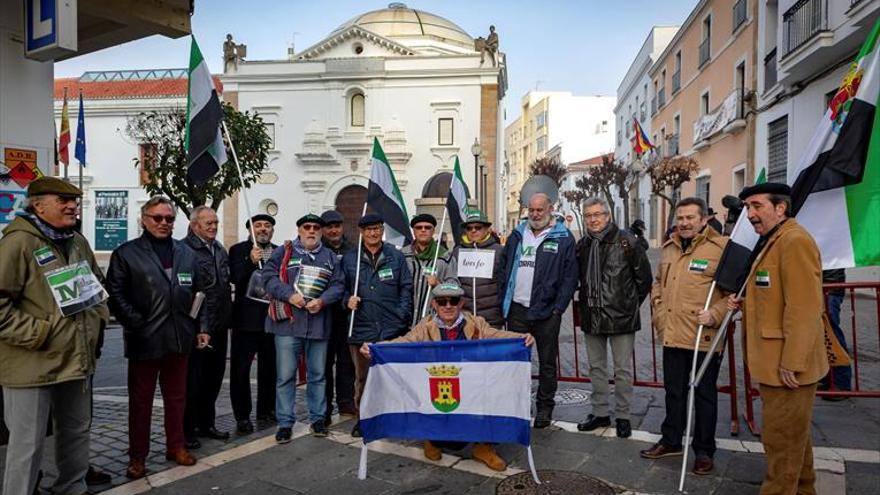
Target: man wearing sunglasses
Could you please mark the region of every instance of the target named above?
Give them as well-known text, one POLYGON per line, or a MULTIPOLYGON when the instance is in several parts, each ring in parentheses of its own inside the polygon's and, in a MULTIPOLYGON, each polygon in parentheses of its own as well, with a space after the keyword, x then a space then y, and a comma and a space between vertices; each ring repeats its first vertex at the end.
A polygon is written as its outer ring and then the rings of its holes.
POLYGON ((491 223, 483 212, 472 209, 462 223, 463 234, 453 251, 453 258, 458 260, 460 249, 473 249, 490 250, 494 252, 493 278, 477 278, 460 277, 459 281, 464 291, 464 308, 469 311, 474 312, 473 294, 476 294, 476 314, 482 317, 494 328, 503 328, 504 320, 502 313, 500 294, 500 288, 503 281, 504 262, 503 247, 497 235, 491 231, 491 223))
POLYGON ((107 283, 111 310, 122 325, 125 344, 125 356, 128 360, 129 428, 129 462, 126 476, 132 479, 143 478, 146 472, 145 460, 149 452, 153 397, 158 379, 163 399, 166 441, 166 458, 182 465, 192 465, 197 461, 185 446, 183 426, 187 381, 187 364, 191 349, 209 346, 208 319, 204 307, 197 313, 198 321, 193 316, 195 294, 202 289, 195 254, 184 242, 172 239, 176 208, 169 199, 157 195, 147 201, 140 211, 144 230, 141 237, 124 243, 113 252, 108 270, 107 283))
MULTIPOLYGON (((493 328, 483 318, 464 311, 464 291, 458 281, 440 283, 433 291, 432 306, 435 314, 424 318, 405 335, 388 341, 390 343, 516 338, 524 338, 526 346, 531 346, 534 342, 532 335, 501 330, 493 328)), ((507 463, 497 454, 492 444, 476 443, 473 448, 473 457, 495 471, 505 471, 507 463)), ((441 448, 460 450, 467 446, 466 442, 424 440, 423 451, 426 458, 433 461, 439 461, 442 456, 441 448)), ((369 363, 370 355, 369 346, 366 342, 361 345, 360 353, 369 363)))
POLYGON ((423 308, 431 290, 441 282, 452 281, 456 280, 457 267, 456 262, 449 251, 435 240, 435 229, 437 222, 435 217, 429 214, 419 214, 414 217, 410 223, 414 236, 414 242, 401 250, 413 277, 414 307, 411 325, 416 325, 421 318, 423 308))

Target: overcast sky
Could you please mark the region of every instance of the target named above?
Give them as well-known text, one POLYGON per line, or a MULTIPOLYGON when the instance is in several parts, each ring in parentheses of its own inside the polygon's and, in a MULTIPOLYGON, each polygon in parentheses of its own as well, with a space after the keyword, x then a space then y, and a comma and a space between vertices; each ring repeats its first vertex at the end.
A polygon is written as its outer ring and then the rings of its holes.
MULTIPOLYGON (((577 95, 615 95, 617 87, 653 25, 681 25, 698 0, 570 0, 497 1, 469 0, 410 0, 407 6, 442 16, 457 24, 474 37, 487 35, 489 25, 494 24, 499 34, 500 49, 507 54, 509 86, 505 104, 508 122, 517 116, 520 98, 531 89, 570 91, 577 95)), ((193 31, 214 73, 222 71, 222 43, 226 33, 232 33, 237 42, 247 44, 249 60, 284 59, 291 41, 299 51, 319 41, 334 29, 356 15, 386 7, 388 2, 344 0, 196 0, 193 31)), ((185 68, 188 63, 188 37, 175 40, 155 36, 55 64, 56 77, 76 77, 86 71, 167 68, 185 68)))

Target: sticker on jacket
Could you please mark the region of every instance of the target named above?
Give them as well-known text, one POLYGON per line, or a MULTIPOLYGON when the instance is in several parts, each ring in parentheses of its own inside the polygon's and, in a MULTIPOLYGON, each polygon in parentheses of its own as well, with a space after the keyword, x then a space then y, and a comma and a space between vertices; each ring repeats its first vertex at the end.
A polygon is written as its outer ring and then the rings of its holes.
POLYGON ((757 287, 770 287, 770 278, 769 271, 756 271, 756 277, 755 282, 757 287))
POLYGON ((44 266, 56 260, 57 258, 52 250, 50 246, 45 246, 38 249, 33 252, 35 258, 39 266, 44 266))
POLYGON ((291 257, 288 262, 288 267, 302 266, 302 258, 300 257, 291 257))
POLYGON ((188 272, 179 272, 177 276, 179 285, 184 286, 192 286, 192 275, 188 272))
POLYGON ((708 260, 700 259, 694 259, 690 262, 688 270, 691 272, 701 273, 705 272, 709 264, 708 260))
POLYGON ((543 252, 553 253, 557 253, 558 251, 558 242, 552 241, 548 241, 543 244, 542 249, 543 252))
POLYGON ((393 273, 392 269, 388 268, 378 270, 378 274, 380 281, 385 281, 393 279, 393 273))

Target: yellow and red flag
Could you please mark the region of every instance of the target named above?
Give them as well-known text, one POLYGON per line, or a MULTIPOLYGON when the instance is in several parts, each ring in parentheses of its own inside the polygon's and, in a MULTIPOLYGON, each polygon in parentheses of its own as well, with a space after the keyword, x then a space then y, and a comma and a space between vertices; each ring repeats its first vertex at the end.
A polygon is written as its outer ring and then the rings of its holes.
POLYGON ((69 144, 71 140, 69 118, 67 93, 65 89, 61 118, 61 129, 59 137, 58 148, 59 157, 60 161, 66 165, 69 165, 69 144))
POLYGON ((641 127, 637 119, 633 119, 634 126, 633 149, 636 155, 640 155, 656 147, 651 143, 641 127))

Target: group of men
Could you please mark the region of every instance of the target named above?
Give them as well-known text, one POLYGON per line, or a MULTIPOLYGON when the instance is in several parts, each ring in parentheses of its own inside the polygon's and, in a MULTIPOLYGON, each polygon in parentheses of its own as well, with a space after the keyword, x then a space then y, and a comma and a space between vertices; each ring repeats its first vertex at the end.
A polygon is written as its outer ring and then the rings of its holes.
MULTIPOLYGON (((680 200, 675 211, 677 230, 662 247, 662 261, 654 277, 640 240, 613 223, 607 202, 591 197, 585 207, 586 234, 578 241, 553 214, 551 200, 542 193, 530 197, 527 216, 502 246, 485 215, 475 210, 462 223, 464 234, 451 252, 436 242, 436 218, 424 214, 411 219, 415 242, 401 250, 383 241, 383 217, 370 212, 358 220, 361 242, 353 246, 342 234, 343 216, 334 210, 298 219, 296 238, 273 245, 274 217, 260 214, 248 219, 249 238, 227 250, 216 240, 218 220, 212 209, 200 206, 191 211, 188 237, 180 241, 172 238, 177 209, 167 198, 153 197, 141 207, 142 235, 113 251, 105 284, 110 304, 96 297, 63 314, 50 277, 63 267, 80 263, 86 274, 103 279, 87 241, 74 230, 81 191, 66 182, 45 177, 30 184, 27 214, 13 220, 0 243, 0 376, 10 434, 3 493, 27 495, 34 489, 50 407, 55 428, 58 475, 53 490, 66 493, 85 492, 84 477, 88 467, 90 387, 99 338, 112 312, 123 327, 129 391, 129 478, 145 476, 153 398, 157 380, 163 396, 167 459, 192 466, 199 437, 229 438, 214 425, 215 405, 225 371, 228 328, 232 328, 230 387, 238 433, 252 433, 250 371, 255 355, 258 363, 257 418, 277 420, 276 442, 287 443, 292 437, 298 360, 305 357, 309 427, 315 436, 326 436, 335 397, 339 413, 356 416, 369 369, 369 344, 390 341, 454 340, 522 336, 537 349, 539 371, 534 428, 547 428, 554 414, 560 323, 575 293, 593 383, 592 412, 577 427, 584 432, 611 425, 607 352, 611 349, 614 381, 614 417, 617 437, 631 436, 632 356, 641 303, 650 294, 655 329, 662 342, 667 413, 660 442, 640 454, 649 459, 681 455, 691 357, 697 347, 700 360, 711 359, 707 374, 696 391, 695 474, 712 473, 717 409, 716 380, 721 359, 704 351, 727 310, 744 310, 750 369, 761 385, 768 471, 764 486, 765 493, 811 492, 814 479, 809 432, 811 405, 818 381, 828 372, 823 342, 821 262, 813 239, 790 217, 787 185, 763 184, 742 191, 751 224, 766 242, 749 275, 744 301, 708 289, 727 241, 710 225, 707 204, 697 197, 680 200), (493 277, 457 279, 457 256, 470 247, 493 252, 493 277), (697 325, 706 329, 700 342, 695 342, 697 325)), ((476 444, 472 455, 495 470, 507 467, 490 444, 476 444)), ((439 460, 441 449, 462 447, 425 440, 424 456, 439 460)), ((361 434, 356 420, 351 435, 361 434)))

